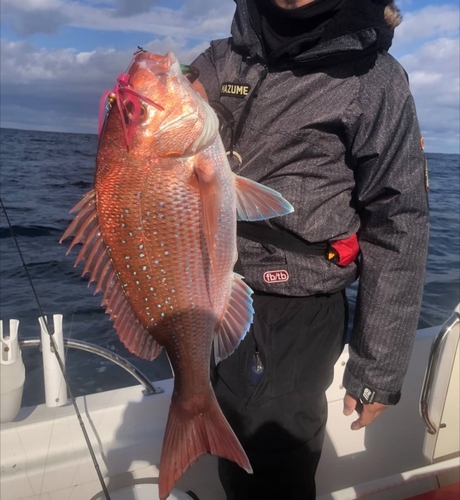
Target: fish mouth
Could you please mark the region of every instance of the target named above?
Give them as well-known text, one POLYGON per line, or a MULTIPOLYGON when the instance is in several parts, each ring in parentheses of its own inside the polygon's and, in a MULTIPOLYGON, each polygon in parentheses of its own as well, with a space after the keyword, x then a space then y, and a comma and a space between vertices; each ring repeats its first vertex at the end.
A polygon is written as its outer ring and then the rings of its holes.
POLYGON ((177 74, 181 73, 180 65, 172 52, 169 52, 164 56, 157 54, 146 52, 141 52, 135 55, 128 70, 128 74, 132 75, 140 68, 148 70, 161 81, 172 72, 177 74))
POLYGON ((132 66, 148 68, 154 75, 163 75, 172 69, 177 74, 180 67, 181 73, 192 83, 199 78, 199 69, 190 65, 184 65, 180 64, 175 56, 172 52, 169 52, 164 56, 147 52, 148 51, 143 51, 136 54, 135 55, 131 64, 127 72, 132 73, 132 66))

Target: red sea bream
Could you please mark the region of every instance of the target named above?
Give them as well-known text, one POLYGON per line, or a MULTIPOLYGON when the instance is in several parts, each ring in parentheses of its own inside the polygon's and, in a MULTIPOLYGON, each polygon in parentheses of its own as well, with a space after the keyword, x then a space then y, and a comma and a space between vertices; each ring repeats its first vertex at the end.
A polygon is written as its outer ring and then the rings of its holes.
POLYGON ((126 73, 122 74, 109 98, 111 105, 101 131, 94 187, 73 210, 78 212, 63 238, 73 236, 72 246, 78 243, 82 245, 77 261, 86 260, 84 271, 104 294, 102 304, 106 309, 122 342, 130 351, 143 358, 153 360, 165 348, 174 372, 175 382, 161 456, 159 486, 161 499, 166 500, 177 479, 205 452, 232 460, 251 473, 251 467, 245 453, 221 411, 211 387, 209 370, 211 354, 219 361, 231 354, 249 329, 253 313, 250 287, 232 270, 237 258, 236 241, 236 220, 257 220, 284 215, 292 211, 291 205, 275 191, 231 172, 218 132, 218 121, 215 113, 184 76, 174 54, 162 56, 140 51, 133 59, 126 73))

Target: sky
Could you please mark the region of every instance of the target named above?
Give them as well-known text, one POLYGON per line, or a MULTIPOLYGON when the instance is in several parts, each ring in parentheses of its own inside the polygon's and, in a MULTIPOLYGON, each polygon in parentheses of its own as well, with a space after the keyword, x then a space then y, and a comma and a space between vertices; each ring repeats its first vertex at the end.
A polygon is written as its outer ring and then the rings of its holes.
MULTIPOLYGON (((113 88, 117 76, 125 69, 138 45, 152 52, 164 53, 171 49, 182 63, 189 63, 208 46, 210 40, 228 36, 234 9, 234 0, 0 0, 1 37, 0 56, 0 126, 9 128, 86 133, 97 133, 99 98, 104 91, 113 88)), ((416 102, 418 116, 428 152, 459 153, 459 60, 459 2, 450 0, 396 0, 405 18, 397 29, 390 53, 399 60, 409 74, 411 89, 416 102)))

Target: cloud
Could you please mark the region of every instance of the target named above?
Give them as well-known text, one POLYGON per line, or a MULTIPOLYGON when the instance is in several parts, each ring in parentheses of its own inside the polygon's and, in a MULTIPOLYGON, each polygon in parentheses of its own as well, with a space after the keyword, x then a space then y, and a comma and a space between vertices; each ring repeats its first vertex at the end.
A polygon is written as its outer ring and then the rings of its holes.
MULTIPOLYGON (((53 50, 39 49, 29 42, 13 42, 1 39, 1 114, 1 126, 6 127, 60 131, 97 132, 98 110, 100 97, 104 91, 113 88, 116 78, 128 65, 132 57, 132 50, 118 51, 111 49, 99 49, 89 52, 79 52, 73 49, 65 49, 53 50)), ((205 41, 189 47, 186 39, 174 39, 170 38, 154 39, 143 47, 147 50, 158 53, 164 53, 169 50, 173 51, 182 63, 189 63, 200 53, 206 49, 209 44, 205 41)))
POLYGON ((117 10, 116 15, 120 17, 129 16, 146 13, 150 11, 152 6, 159 2, 151 0, 117 0, 116 2, 117 10))
MULTIPOLYGON (((401 63, 409 74, 411 90, 415 100, 420 124, 425 140, 427 151, 459 153, 459 145, 459 22, 460 10, 457 5, 446 4, 444 5, 430 5, 404 14, 403 23, 396 29, 394 42, 391 51, 401 63)), ((397 2, 402 7, 416 8, 417 3, 408 0, 403 3, 397 2)))
POLYGON ((404 13, 402 24, 396 29, 392 52, 396 54, 403 54, 417 47, 420 42, 443 37, 454 37, 458 36, 460 11, 457 6, 446 4, 448 5, 436 6, 432 5, 413 12, 404 13))
MULTIPOLYGON (((99 99, 103 91, 113 87, 116 77, 129 64, 133 50, 118 50, 103 48, 105 30, 149 33, 150 43, 143 42, 144 49, 162 54, 169 50, 175 52, 181 62, 188 63, 208 46, 208 40, 218 37, 227 36, 234 7, 234 1, 196 0, 185 0, 177 10, 170 8, 171 1, 160 0, 2 0, 2 18, 7 13, 9 22, 25 35, 42 32, 50 33, 58 29, 60 25, 94 29, 103 47, 83 52, 72 48, 55 50, 40 48, 26 41, 16 42, 5 40, 1 42, 2 125, 47 130, 82 131, 96 132, 99 99)), ((458 6, 446 5, 438 7, 427 7, 404 14, 404 23, 397 29, 392 53, 396 55, 408 72, 422 130, 429 152, 459 152, 459 73, 458 6)))
POLYGON ((30 107, 16 104, 8 104, 2 107, 2 118, 1 125, 5 128, 16 128, 30 130, 50 131, 76 133, 82 133, 97 132, 98 117, 94 113, 93 116, 84 114, 79 106, 69 110, 72 113, 67 113, 61 109, 58 111, 52 108, 45 109, 43 104, 50 103, 49 101, 44 101, 41 106, 34 107, 33 102, 30 107))
POLYGON ((460 72, 460 58, 459 39, 441 38, 435 41, 424 44, 418 51, 400 58, 400 61, 405 68, 409 75, 411 89, 414 96, 422 132, 425 137, 427 150, 431 152, 459 152, 459 144, 460 72))
POLYGON ((2 15, 19 36, 26 36, 37 33, 55 34, 62 26, 108 31, 142 32, 164 37, 171 36, 193 37, 197 39, 208 40, 228 35, 231 17, 235 7, 231 0, 216 2, 212 0, 186 0, 179 9, 175 9, 157 6, 158 1, 144 0, 117 0, 101 2, 66 0, 2 0, 2 15))
POLYGON ((68 23, 70 19, 62 9, 62 5, 59 0, 23 0, 20 2, 13 2, 10 0, 2 0, 2 18, 8 20, 13 30, 20 36, 29 36, 38 33, 55 34, 59 31, 60 27, 68 23))
MULTIPOLYGON (((204 13, 208 12, 212 12, 217 13, 218 11, 222 12, 226 15, 228 14, 232 14, 235 9, 235 5, 233 1, 222 1, 216 2, 216 0, 188 0, 184 2, 184 13, 189 17, 195 18, 198 17, 202 17, 204 13), (216 6, 220 4, 219 9, 216 9, 216 6)), ((228 17, 227 20, 228 26, 230 25, 231 17, 228 17)))
MULTIPOLYGON (((39 49, 29 42, 13 42, 2 39, 0 49, 2 54, 1 67, 1 78, 2 86, 18 87, 23 86, 35 86, 38 91, 48 84, 57 87, 64 85, 81 89, 96 89, 102 84, 114 81, 117 75, 127 66, 133 55, 133 50, 117 51, 110 49, 99 49, 89 52, 79 52, 74 49, 57 49, 53 50, 39 49)), ((189 47, 185 39, 167 37, 163 39, 155 39, 144 45, 145 50, 158 53, 164 53, 172 50, 180 60, 187 64, 209 45, 206 41, 189 47)))
POLYGON ((107 74, 110 74, 114 67, 123 67, 129 60, 128 53, 117 54, 114 50, 97 50, 93 52, 79 53, 73 49, 64 49, 56 50, 38 49, 32 44, 28 42, 11 42, 1 39, 1 47, 2 59, 1 64, 2 90, 4 91, 10 86, 14 88, 28 87, 35 88, 38 95, 49 85, 55 87, 64 85, 73 87, 77 86, 83 90, 87 89, 95 83, 107 78, 107 74))

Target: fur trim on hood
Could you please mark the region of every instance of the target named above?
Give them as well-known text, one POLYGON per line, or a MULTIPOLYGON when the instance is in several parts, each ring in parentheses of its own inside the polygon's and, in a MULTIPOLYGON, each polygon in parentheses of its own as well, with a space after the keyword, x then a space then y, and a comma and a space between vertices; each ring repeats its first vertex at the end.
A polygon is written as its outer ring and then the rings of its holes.
POLYGON ((389 4, 385 7, 384 16, 386 21, 391 29, 393 30, 401 24, 402 20, 402 16, 399 8, 395 4, 394 0, 390 0, 389 4))

